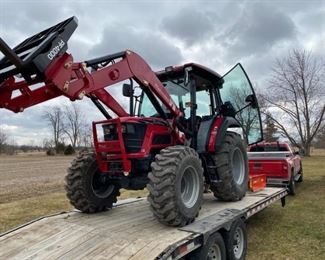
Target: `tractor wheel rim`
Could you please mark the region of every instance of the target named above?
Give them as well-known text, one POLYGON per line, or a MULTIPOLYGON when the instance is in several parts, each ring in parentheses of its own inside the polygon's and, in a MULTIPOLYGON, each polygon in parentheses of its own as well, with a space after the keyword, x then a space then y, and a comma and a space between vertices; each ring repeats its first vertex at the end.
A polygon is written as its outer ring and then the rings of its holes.
POLYGON ((93 192, 98 198, 102 198, 103 199, 108 197, 113 191, 115 186, 112 184, 110 184, 109 180, 103 175, 98 171, 93 175, 91 186, 93 192))
POLYGON ((197 174, 195 169, 191 166, 187 166, 187 167, 184 171, 181 181, 181 198, 183 203, 187 208, 191 208, 194 206, 198 199, 199 195, 199 188, 200 190, 199 183, 199 179, 198 174, 197 174))
POLYGON ((210 260, 219 259, 221 260, 222 258, 221 250, 218 244, 214 244, 209 248, 208 253, 207 259, 210 260))
POLYGON ((240 185, 242 184, 245 178, 245 162, 244 157, 241 150, 237 147, 236 147, 233 152, 232 157, 232 170, 234 179, 237 184, 240 185))
POLYGON ((245 237, 244 239, 244 234, 243 230, 239 227, 238 226, 234 234, 233 241, 233 249, 234 255, 236 259, 240 259, 242 256, 244 249, 244 243, 245 237))

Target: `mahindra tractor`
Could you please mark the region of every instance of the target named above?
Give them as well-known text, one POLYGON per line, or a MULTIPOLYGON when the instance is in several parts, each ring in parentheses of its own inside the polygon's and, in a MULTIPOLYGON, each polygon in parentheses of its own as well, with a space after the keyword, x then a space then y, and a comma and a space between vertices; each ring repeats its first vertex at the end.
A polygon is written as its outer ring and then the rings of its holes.
POLYGON ((102 114, 106 120, 92 123, 94 151, 80 154, 72 163, 67 173, 65 186, 68 198, 74 207, 85 213, 93 213, 108 210, 117 200, 120 189, 140 190, 145 188, 149 190, 148 200, 152 211, 159 221, 170 226, 183 226, 193 222, 198 215, 203 199, 204 184, 208 186, 218 200, 235 201, 242 199, 246 193, 248 178, 248 169, 246 145, 256 143, 262 139, 261 123, 257 100, 250 82, 242 66, 238 64, 222 77, 212 70, 192 62, 181 66, 171 66, 154 73, 145 60, 133 51, 128 50, 81 62, 75 62, 72 55, 67 52, 68 41, 77 26, 77 19, 72 17, 27 39, 12 49, 0 37, 0 49, 4 56, 0 62, 0 107, 18 113, 29 107, 63 95, 73 101, 88 97, 102 114), (127 104, 121 104, 118 98, 114 98, 109 89, 112 84, 120 88, 120 97, 124 96, 124 100, 128 100, 127 104))

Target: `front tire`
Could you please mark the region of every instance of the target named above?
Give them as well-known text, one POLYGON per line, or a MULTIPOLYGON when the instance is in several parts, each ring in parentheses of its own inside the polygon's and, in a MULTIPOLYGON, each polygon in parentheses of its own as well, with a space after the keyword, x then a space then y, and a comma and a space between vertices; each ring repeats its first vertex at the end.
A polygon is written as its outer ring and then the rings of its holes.
POLYGON ((149 182, 147 186, 149 193, 148 200, 153 213, 161 223, 171 226, 183 226, 193 222, 198 214, 201 207, 203 194, 203 170, 200 158, 196 152, 192 148, 184 146, 172 146, 164 149, 160 151, 160 154, 156 155, 155 160, 151 165, 152 171, 148 174, 149 182))
POLYGON ((215 157, 215 161, 217 174, 219 178, 219 182, 212 184, 210 188, 213 192, 215 197, 222 200, 227 201, 237 201, 242 199, 245 195, 247 190, 248 182, 248 162, 245 144, 244 143, 239 135, 231 132, 227 132, 219 150, 217 152, 215 157))
POLYGON ((117 202, 117 197, 120 195, 118 186, 110 183, 106 174, 102 174, 99 170, 94 153, 85 153, 78 156, 71 164, 68 170, 68 173, 65 179, 66 182, 65 187, 67 194, 67 196, 73 206, 77 209, 85 213, 92 213, 104 211, 112 207, 113 203, 117 202))

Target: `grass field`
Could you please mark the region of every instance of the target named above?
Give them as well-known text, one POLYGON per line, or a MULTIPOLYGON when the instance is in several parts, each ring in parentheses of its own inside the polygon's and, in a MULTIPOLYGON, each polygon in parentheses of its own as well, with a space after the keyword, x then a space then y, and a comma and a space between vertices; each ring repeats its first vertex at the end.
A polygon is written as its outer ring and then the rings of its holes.
MULTIPOLYGON (((325 154, 317 153, 321 155, 303 159, 305 178, 304 182, 298 185, 296 197, 287 197, 286 207, 282 208, 279 202, 254 216, 248 222, 248 234, 249 242, 247 259, 325 259, 325 154)), ((72 209, 65 196, 63 187, 64 171, 73 157, 49 157, 41 155, 33 156, 22 156, 0 157, 0 232, 2 232, 40 216, 72 209)), ((122 191, 121 198, 145 196, 146 192, 122 191)))

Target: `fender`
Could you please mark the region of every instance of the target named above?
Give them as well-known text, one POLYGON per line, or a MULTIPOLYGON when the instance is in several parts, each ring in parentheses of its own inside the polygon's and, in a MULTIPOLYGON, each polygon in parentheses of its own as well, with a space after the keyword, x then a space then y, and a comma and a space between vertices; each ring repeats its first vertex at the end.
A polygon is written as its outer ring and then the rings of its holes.
POLYGON ((234 118, 232 117, 217 117, 215 121, 212 128, 210 133, 210 137, 208 147, 208 151, 210 152, 214 152, 220 149, 221 144, 225 137, 228 128, 237 127, 241 127, 240 123, 234 118))

